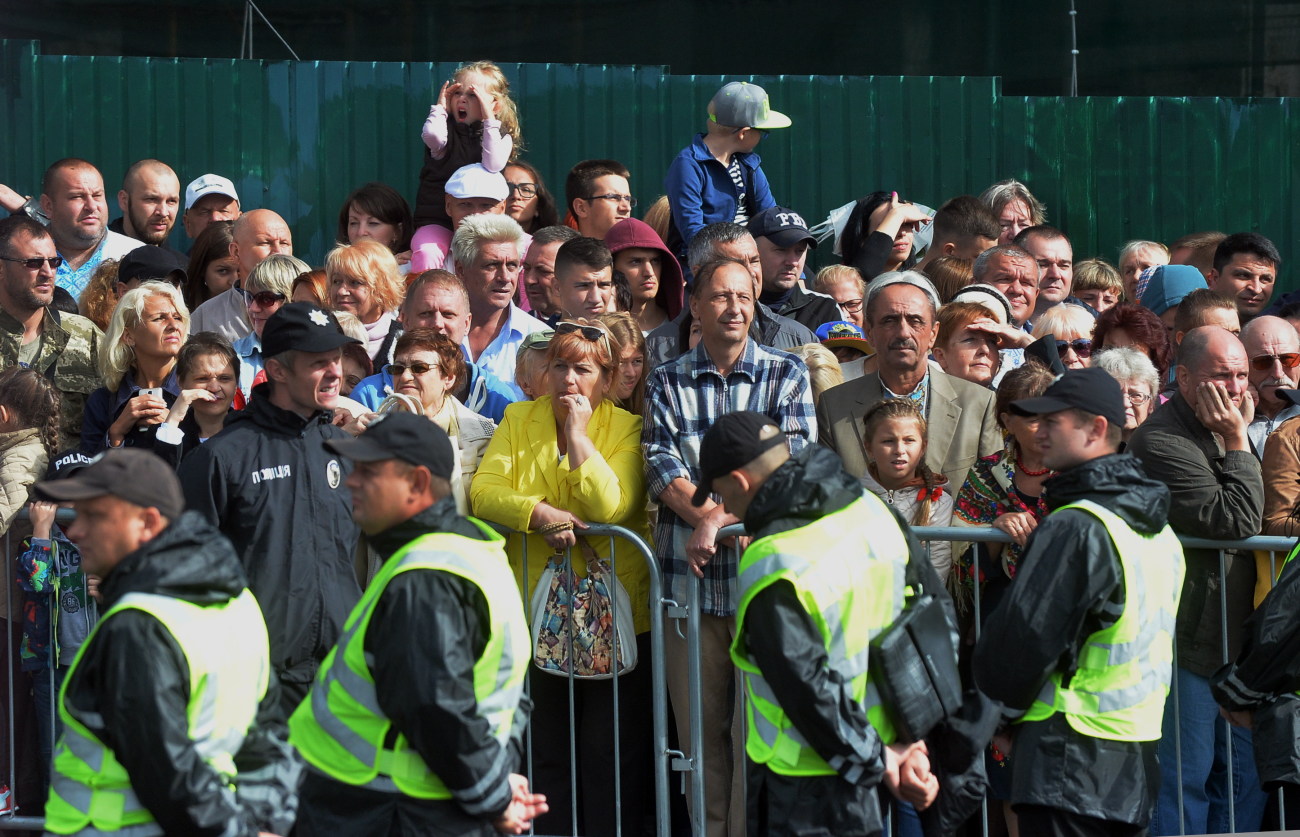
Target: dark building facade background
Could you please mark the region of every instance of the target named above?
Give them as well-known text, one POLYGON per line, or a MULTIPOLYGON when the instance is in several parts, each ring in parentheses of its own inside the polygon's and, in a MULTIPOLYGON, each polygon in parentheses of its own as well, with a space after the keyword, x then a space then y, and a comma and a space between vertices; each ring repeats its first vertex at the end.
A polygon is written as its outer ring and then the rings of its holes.
MULTIPOLYGON (((1071 93, 1071 0, 941 0, 901 3, 793 3, 788 0, 569 0, 417 2, 413 0, 263 0, 258 6, 302 60, 449 61, 486 58, 500 62, 667 65, 676 74, 1000 75, 1005 95, 1052 96, 1071 93)), ((1244 0, 1077 1, 1078 93, 1102 96, 1300 96, 1300 2, 1244 0)), ((39 40, 46 54, 240 58, 247 5, 239 0, 157 0, 148 3, 105 0, 47 0, 37 3, 0 2, 0 37, 39 40)), ((253 27, 252 56, 265 60, 292 57, 260 18, 253 27)))

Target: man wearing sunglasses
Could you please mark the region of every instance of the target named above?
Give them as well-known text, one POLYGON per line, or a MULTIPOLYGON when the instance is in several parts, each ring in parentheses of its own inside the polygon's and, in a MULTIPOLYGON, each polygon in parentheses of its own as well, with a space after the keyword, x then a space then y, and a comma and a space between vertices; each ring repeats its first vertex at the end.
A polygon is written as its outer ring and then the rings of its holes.
POLYGON ((98 345, 103 335, 91 321, 78 315, 62 313, 52 306, 56 281, 56 272, 63 261, 49 232, 43 226, 23 214, 0 219, 0 369, 21 363, 35 369, 52 381, 61 394, 60 417, 60 449, 79 444, 85 399, 102 384, 98 369, 98 345))
POLYGON ((1252 451, 1261 459, 1268 436, 1284 421, 1300 414, 1300 408, 1282 395, 1281 390, 1293 390, 1300 386, 1300 336, 1286 320, 1272 316, 1261 316, 1250 321, 1243 329, 1240 336, 1250 362, 1249 380, 1252 393, 1256 399, 1254 420, 1246 427, 1252 451))

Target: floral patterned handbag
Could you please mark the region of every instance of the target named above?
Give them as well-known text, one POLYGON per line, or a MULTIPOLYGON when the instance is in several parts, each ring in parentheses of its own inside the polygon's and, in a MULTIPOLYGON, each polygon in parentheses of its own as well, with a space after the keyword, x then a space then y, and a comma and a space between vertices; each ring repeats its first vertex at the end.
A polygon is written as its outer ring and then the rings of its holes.
POLYGON ((534 664, 543 671, 562 676, 572 675, 578 679, 610 679, 614 674, 615 642, 617 637, 617 674, 624 674, 637 665, 637 650, 631 602, 622 584, 613 573, 607 561, 598 557, 583 538, 581 545, 588 560, 586 577, 578 579, 572 569, 569 556, 552 555, 533 593, 531 604, 532 634, 534 641, 534 664))

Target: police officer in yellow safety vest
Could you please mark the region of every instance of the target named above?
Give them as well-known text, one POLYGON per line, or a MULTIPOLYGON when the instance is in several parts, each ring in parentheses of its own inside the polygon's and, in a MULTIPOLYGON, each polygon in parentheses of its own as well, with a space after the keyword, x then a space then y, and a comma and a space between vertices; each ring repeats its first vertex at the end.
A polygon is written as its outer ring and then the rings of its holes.
POLYGON ((287 742, 271 668, 266 626, 231 543, 197 513, 184 511, 180 486, 172 468, 153 454, 136 449, 109 450, 69 478, 38 483, 33 490, 43 501, 72 501, 77 517, 65 530, 79 548, 85 573, 101 577, 102 619, 78 652, 62 688, 58 710, 63 730, 55 750, 44 827, 53 834, 194 835, 255 835, 261 832, 287 834, 292 824, 300 769, 287 742))
POLYGON ((909 553, 906 538, 889 510, 844 470, 836 454, 814 445, 791 457, 779 426, 760 412, 735 412, 719 417, 701 442, 701 481, 692 502, 700 506, 712 491, 754 537, 739 564, 737 626, 731 656, 745 676, 748 767, 747 822, 750 835, 806 834, 878 835, 883 828, 876 787, 883 781, 894 794, 924 809, 939 792, 923 744, 894 744, 893 730, 868 678, 868 642, 890 625, 903 608, 904 574, 909 553))
POLYGON ((296 835, 394 835, 522 833, 547 807, 543 795, 529 793, 527 779, 518 773, 529 706, 522 690, 531 649, 522 603, 504 551, 504 539, 481 522, 459 515, 450 485, 455 453, 447 434, 425 416, 399 413, 376 418, 358 438, 325 442, 327 449, 356 463, 347 480, 354 507, 353 516, 385 561, 347 620, 339 643, 326 658, 307 697, 290 718, 291 741, 308 763, 296 835))
POLYGON ((978 688, 1004 705, 1007 717, 1019 716, 1011 727, 1011 804, 1024 835, 1145 835, 1160 783, 1156 748, 1172 674, 1174 624, 1184 573, 1182 549, 1166 522, 1170 495, 1165 485, 1149 479, 1133 456, 1117 453, 1126 416, 1124 398, 1118 383, 1100 367, 1065 371, 1041 397, 1012 402, 1012 412, 1037 421, 1036 437, 1046 466, 1058 472, 1043 487, 1052 512, 1034 529, 1009 533, 1027 546, 1006 596, 986 622, 974 653, 973 672, 978 688))

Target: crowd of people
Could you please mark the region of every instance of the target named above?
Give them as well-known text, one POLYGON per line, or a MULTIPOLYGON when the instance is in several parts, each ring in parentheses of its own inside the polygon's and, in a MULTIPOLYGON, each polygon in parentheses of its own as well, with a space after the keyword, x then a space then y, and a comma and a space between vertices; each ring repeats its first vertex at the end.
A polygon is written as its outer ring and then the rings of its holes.
POLYGON ((858 660, 904 609, 903 568, 951 605, 955 671, 995 722, 972 740, 975 797, 989 799, 995 834, 1201 834, 1300 822, 1297 667, 1276 613, 1295 621, 1282 554, 1180 549, 1172 534, 1220 540, 1300 534, 1300 299, 1273 294, 1282 257, 1263 234, 1200 232, 1081 259, 1026 185, 1011 179, 924 207, 891 190, 869 193, 815 226, 777 200, 756 151, 767 132, 792 126, 756 84, 727 83, 709 103, 704 128, 666 168, 663 196, 638 219, 624 164, 584 159, 567 172, 562 202, 525 158, 520 116, 499 67, 476 61, 442 84, 421 133, 423 163, 413 208, 396 184, 366 183, 347 196, 329 253, 295 254, 291 226, 271 207, 245 207, 231 179, 207 172, 182 187, 171 165, 148 158, 128 167, 110 225, 103 174, 88 160, 51 163, 32 198, 0 185, 0 510, 13 548, 5 667, 13 684, 0 751, 13 811, 43 812, 53 833, 157 824, 160 834, 288 832, 351 833, 641 832, 653 811, 650 665, 571 683, 546 674, 523 612, 547 597, 555 556, 567 554, 576 589, 625 592, 636 657, 650 659, 650 571, 632 543, 583 535, 592 523, 624 526, 654 549, 666 598, 682 603, 700 585, 700 684, 691 684, 685 637, 666 629, 667 682, 679 746, 689 748, 692 720, 703 728, 703 824, 709 837, 823 826, 838 834, 878 834, 891 791, 901 834, 937 833, 934 815, 960 787, 933 742, 902 740, 858 660), (1005 538, 909 547, 908 526, 995 527, 1005 538), (1139 648, 1122 662, 1096 650, 1107 641, 1139 648), (813 272, 807 256, 820 245, 840 261, 813 272), (796 561, 809 544, 845 563, 796 561), (531 783, 520 755, 531 711, 531 783), (57 523, 57 502, 75 504, 75 523, 57 523), (179 219, 190 252, 167 245, 179 219), (755 541, 719 537, 740 522, 755 541))

